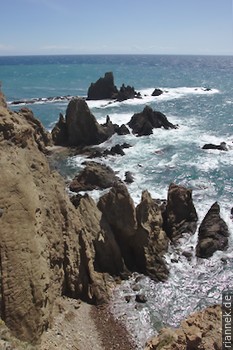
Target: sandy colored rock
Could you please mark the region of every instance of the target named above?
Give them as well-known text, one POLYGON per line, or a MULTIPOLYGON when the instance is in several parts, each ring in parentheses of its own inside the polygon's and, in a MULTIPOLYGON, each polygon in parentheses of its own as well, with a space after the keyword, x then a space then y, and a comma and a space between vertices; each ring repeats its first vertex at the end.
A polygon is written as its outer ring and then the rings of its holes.
POLYGON ((180 327, 177 329, 165 328, 161 330, 158 336, 153 338, 146 343, 145 350, 188 350, 186 349, 195 350, 208 350, 213 349, 218 350, 222 349, 222 311, 220 305, 214 305, 203 310, 192 314, 186 320, 182 321, 180 327))
POLYGON ((64 182, 58 174, 50 169, 45 153, 47 152, 46 146, 50 144, 50 137, 28 109, 24 109, 17 113, 12 112, 0 106, 0 166, 1 170, 0 185, 0 207, 1 211, 0 226, 1 302, 0 309, 1 317, 16 336, 20 338, 34 343, 38 342, 42 333, 47 329, 51 322, 51 313, 54 301, 59 295, 66 295, 75 298, 82 298, 91 302, 96 302, 99 297, 103 299, 107 294, 108 284, 104 274, 96 272, 94 266, 93 241, 88 241, 84 233, 84 225, 80 220, 77 211, 71 202, 66 192, 64 182))

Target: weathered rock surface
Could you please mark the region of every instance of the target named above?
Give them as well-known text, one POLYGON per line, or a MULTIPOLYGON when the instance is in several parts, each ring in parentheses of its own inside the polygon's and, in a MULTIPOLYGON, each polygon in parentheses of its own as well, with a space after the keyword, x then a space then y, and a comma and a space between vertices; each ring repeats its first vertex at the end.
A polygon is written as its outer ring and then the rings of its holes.
MULTIPOLYGON (((60 176, 50 169, 46 156, 46 146, 50 144, 50 137, 42 127, 39 121, 35 119, 31 111, 24 109, 17 113, 12 112, 0 105, 0 166, 1 170, 0 183, 0 206, 1 210, 0 223, 0 277, 1 281, 0 302, 0 316, 18 338, 32 342, 37 342, 41 334, 49 325, 51 321, 50 316, 54 301, 58 295, 66 295, 92 302, 102 301, 108 296, 109 275, 99 273, 95 269, 96 259, 94 253, 99 241, 99 235, 90 234, 90 241, 86 233, 90 230, 85 226, 86 222, 79 215, 78 209, 75 209, 66 193, 65 185, 60 176)), ((97 262, 101 267, 104 263, 97 262)))
POLYGON ((114 84, 114 80, 113 73, 111 72, 107 72, 104 77, 99 78, 95 83, 91 83, 90 87, 88 88, 87 99, 92 100, 113 99, 118 94, 118 90, 114 84))
POLYGON ((72 181, 69 186, 71 191, 76 192, 91 190, 96 189, 105 189, 113 186, 114 182, 119 180, 114 171, 109 167, 103 164, 91 161, 89 162, 85 162, 85 167, 72 181))
POLYGON ((192 199, 192 191, 182 186, 177 185, 173 183, 169 185, 168 194, 166 209, 164 213, 164 229, 171 240, 175 241, 181 237, 185 233, 189 233, 194 234, 196 230, 198 217, 192 199))
POLYGON ((99 144, 105 141, 115 133, 114 128, 111 122, 103 126, 98 123, 95 117, 91 112, 87 104, 84 99, 80 98, 73 98, 69 103, 66 111, 65 122, 61 115, 59 121, 56 125, 52 131, 53 140, 56 145, 77 146, 82 146, 99 144))
POLYGON ((134 114, 128 124, 134 134, 137 134, 137 136, 149 135, 153 133, 153 128, 159 128, 164 127, 162 128, 169 129, 171 128, 174 129, 178 127, 169 122, 165 115, 162 113, 157 111, 153 111, 151 107, 147 106, 146 106, 142 112, 134 114))
POLYGON ((0 90, 0 106, 7 108, 7 103, 4 95, 0 90))
POLYGON ((227 225, 224 220, 220 216, 220 209, 219 205, 216 201, 211 207, 202 222, 199 228, 198 239, 198 243, 196 249, 196 256, 203 258, 208 258, 212 256, 215 251, 219 250, 223 251, 227 249, 228 245, 228 241, 229 231, 227 225))
POLYGON ((172 350, 170 349, 179 350, 208 350, 213 349, 218 350, 222 350, 222 311, 220 305, 214 305, 203 310, 192 314, 186 320, 182 321, 180 326, 178 329, 164 328, 160 331, 159 335, 148 341, 145 347, 145 350, 172 350))
POLYGON ((119 182, 114 184, 113 188, 106 194, 101 197, 98 203, 98 207, 102 212, 104 217, 109 224, 114 234, 115 238, 118 243, 127 268, 131 271, 136 271, 145 273, 153 278, 157 280, 165 280, 168 274, 166 265, 162 257, 168 246, 168 239, 162 228, 163 221, 160 209, 152 199, 150 195, 147 191, 143 192, 141 202, 136 209, 125 185, 119 182))

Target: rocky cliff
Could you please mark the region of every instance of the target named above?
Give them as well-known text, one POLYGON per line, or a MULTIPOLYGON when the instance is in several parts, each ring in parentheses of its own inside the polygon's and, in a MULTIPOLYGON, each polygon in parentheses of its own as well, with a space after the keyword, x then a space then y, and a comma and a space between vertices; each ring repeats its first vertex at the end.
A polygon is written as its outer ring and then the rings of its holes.
MULTIPOLYGON (((0 166, 1 170, 0 185, 0 241, 1 303, 0 307, 1 317, 17 337, 32 342, 37 342, 41 334, 50 324, 50 316, 54 301, 58 295, 66 295, 92 302, 102 301, 106 298, 108 289, 105 275, 95 271, 94 264, 98 263, 93 254, 99 238, 99 232, 93 230, 92 234, 86 235, 88 230, 83 219, 83 215, 75 209, 66 193, 64 182, 58 174, 50 169, 46 156, 47 146, 51 145, 51 138, 29 109, 24 109, 17 113, 7 109, 3 96, 1 96, 0 117, 0 166)), ((82 204, 91 205, 89 199, 84 198, 82 204)), ((90 211, 90 221, 96 220, 90 211)), ((102 247, 106 243, 102 238, 102 247)))

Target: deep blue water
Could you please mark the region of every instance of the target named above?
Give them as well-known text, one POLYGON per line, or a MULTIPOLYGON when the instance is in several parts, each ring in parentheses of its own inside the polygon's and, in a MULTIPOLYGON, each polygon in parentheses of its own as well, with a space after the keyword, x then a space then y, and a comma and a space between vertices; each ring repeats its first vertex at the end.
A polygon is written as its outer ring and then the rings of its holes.
MULTIPOLYGON (((232 195, 233 185, 233 57, 205 56, 117 55, 94 55, 71 56, 0 57, 0 80, 8 102, 15 100, 68 95, 86 96, 89 85, 107 72, 112 70, 118 89, 122 83, 133 86, 142 93, 142 100, 132 100, 108 105, 106 101, 91 101, 87 103, 99 122, 104 122, 107 114, 115 122, 120 124, 128 122, 133 114, 140 111, 147 105, 164 113, 171 122, 180 125, 178 130, 155 130, 153 135, 137 138, 133 135, 125 136, 113 136, 105 145, 109 147, 116 143, 130 142, 134 147, 127 149, 125 157, 109 157, 104 161, 118 172, 122 180, 126 170, 131 170, 136 181, 128 188, 136 203, 140 202, 141 190, 148 189, 154 197, 165 198, 169 184, 173 182, 193 188, 193 199, 198 212, 200 222, 212 204, 217 200, 220 204, 222 216, 227 223, 231 232, 229 249, 224 253, 217 253, 210 260, 199 262, 193 257, 192 262, 181 260, 178 265, 171 264, 171 277, 166 284, 152 285, 148 278, 143 282, 149 301, 136 316, 131 315, 130 329, 142 329, 139 342, 144 340, 150 326, 154 327, 160 323, 175 325, 191 311, 206 304, 221 301, 221 291, 225 288, 233 287, 233 276, 232 272, 233 262, 233 226, 229 211, 233 205, 232 195), (227 142, 229 152, 201 150, 204 143, 219 143, 223 141, 227 142), (154 88, 160 88, 166 92, 161 96, 152 98, 151 94, 154 88), (220 257, 226 257, 229 262, 225 265, 221 264, 220 257)), ((28 105, 49 130, 58 118, 60 112, 65 113, 67 102, 59 102, 28 105)), ((74 174, 80 169, 83 158, 75 157, 67 160, 64 171, 68 174, 74 174)), ((130 303, 125 305, 122 298, 116 297, 117 306, 115 312, 120 317, 128 307, 128 313, 133 313, 134 305, 130 303)), ((185 250, 195 245, 196 236, 182 243, 185 250)), ((128 285, 124 285, 117 295, 123 295, 128 285)), ((97 197, 100 193, 93 192, 92 196, 97 197)), ((22 107, 17 105, 16 110, 22 107)))

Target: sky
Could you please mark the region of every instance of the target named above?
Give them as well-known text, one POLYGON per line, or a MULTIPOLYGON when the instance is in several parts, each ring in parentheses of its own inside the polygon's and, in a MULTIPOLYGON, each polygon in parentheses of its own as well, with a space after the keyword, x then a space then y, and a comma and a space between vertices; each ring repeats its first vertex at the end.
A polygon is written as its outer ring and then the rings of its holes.
POLYGON ((233 14, 232 7, 233 0, 100 0, 2 0, 0 8, 0 56, 7 55, 37 55, 60 54, 193 54, 216 55, 233 55, 233 14))

